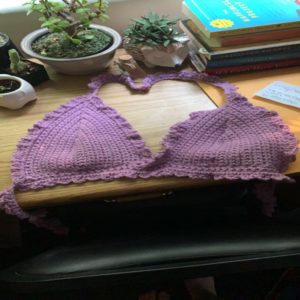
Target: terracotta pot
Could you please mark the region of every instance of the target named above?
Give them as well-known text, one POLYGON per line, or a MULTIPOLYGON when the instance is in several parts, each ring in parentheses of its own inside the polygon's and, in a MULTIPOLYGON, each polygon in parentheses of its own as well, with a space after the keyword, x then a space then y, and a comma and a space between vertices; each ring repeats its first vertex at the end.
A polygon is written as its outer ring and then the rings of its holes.
POLYGON ((46 57, 38 54, 33 51, 31 47, 32 42, 49 32, 47 29, 40 29, 33 32, 24 37, 21 43, 21 47, 24 52, 31 57, 37 58, 41 61, 50 66, 58 72, 65 74, 74 75, 83 75, 96 73, 108 67, 112 60, 114 56, 116 50, 121 43, 121 37, 118 32, 108 27, 94 24, 89 27, 100 30, 106 33, 112 37, 113 41, 110 47, 103 51, 99 53, 92 55, 79 58, 56 58, 46 57))

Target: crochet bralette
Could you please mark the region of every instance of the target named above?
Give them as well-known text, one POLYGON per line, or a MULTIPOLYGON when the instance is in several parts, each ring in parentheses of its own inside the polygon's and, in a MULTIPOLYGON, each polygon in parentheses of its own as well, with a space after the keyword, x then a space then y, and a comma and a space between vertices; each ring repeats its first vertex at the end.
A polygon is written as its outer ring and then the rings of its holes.
POLYGON ((83 96, 78 97, 63 105, 55 111, 47 114, 45 118, 34 125, 27 136, 20 141, 12 160, 12 170, 13 186, 0 194, 0 206, 6 213, 15 215, 22 219, 28 218, 30 222, 40 226, 55 230, 58 224, 45 220, 41 216, 23 211, 18 205, 14 195, 15 190, 23 191, 34 190, 57 185, 100 180, 110 180, 118 178, 143 178, 171 176, 205 179, 235 179, 249 180, 253 179, 278 181, 290 179, 282 174, 294 159, 297 148, 296 139, 279 117, 276 112, 252 105, 247 99, 236 92, 236 87, 229 83, 222 82, 219 78, 202 73, 185 72, 149 75, 145 78, 142 85, 138 86, 129 76, 105 74, 95 77, 89 85, 91 91, 83 96), (188 120, 175 124, 163 140, 161 152, 155 155, 148 149, 138 132, 115 110, 107 105, 97 94, 102 85, 113 82, 125 84, 134 91, 147 92, 155 82, 169 79, 203 81, 223 89, 227 98, 226 104, 213 110, 192 112, 188 120))

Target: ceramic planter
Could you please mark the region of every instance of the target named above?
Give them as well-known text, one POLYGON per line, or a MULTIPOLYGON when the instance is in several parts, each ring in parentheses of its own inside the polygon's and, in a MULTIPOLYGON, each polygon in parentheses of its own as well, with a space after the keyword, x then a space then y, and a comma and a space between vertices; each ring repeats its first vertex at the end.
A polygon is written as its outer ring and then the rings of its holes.
POLYGON ((171 44, 167 47, 161 46, 155 46, 153 47, 141 45, 132 45, 128 39, 123 40, 123 45, 127 52, 134 57, 134 60, 141 61, 148 67, 160 66, 165 67, 176 67, 180 66, 188 55, 189 51, 188 46, 184 43, 179 43, 181 42, 171 44))
POLYGON ((1 84, 1 80, 12 80, 16 81, 19 85, 19 86, 16 90, 6 93, 0 93, 0 105, 1 107, 5 107, 13 110, 18 109, 22 107, 27 103, 37 98, 36 95, 35 91, 31 84, 21 78, 14 76, 13 76, 6 74, 0 74, 0 86, 1 84))
POLYGON ((24 52, 31 57, 37 58, 41 61, 50 66, 58 72, 65 74, 74 75, 83 75, 96 73, 108 67, 112 60, 114 56, 116 49, 120 46, 121 42, 121 37, 118 32, 108 27, 94 24, 89 27, 100 30, 106 33, 112 37, 113 41, 110 47, 103 51, 99 53, 92 55, 80 58, 54 58, 42 56, 34 52, 31 47, 32 42, 49 32, 47 29, 40 29, 33 32, 24 37, 21 43, 21 47, 24 52))
POLYGON ((5 41, 4 44, 0 45, 0 71, 4 72, 5 68, 9 67, 10 62, 8 52, 11 48, 16 49, 15 45, 13 43, 7 35, 1 32, 0 33, 1 38, 5 41))

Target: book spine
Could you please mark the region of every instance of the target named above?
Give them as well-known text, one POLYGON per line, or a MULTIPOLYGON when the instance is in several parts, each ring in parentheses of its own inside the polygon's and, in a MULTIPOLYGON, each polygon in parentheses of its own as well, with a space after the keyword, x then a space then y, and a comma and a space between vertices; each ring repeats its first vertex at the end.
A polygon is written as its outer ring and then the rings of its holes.
POLYGON ((184 1, 182 4, 182 11, 184 15, 193 21, 196 25, 203 33, 207 38, 211 38, 210 32, 207 29, 204 25, 198 18, 188 7, 184 1))
POLYGON ((212 75, 223 75, 234 74, 243 73, 251 71, 255 71, 273 69, 289 67, 294 66, 299 66, 300 64, 300 59, 290 59, 292 60, 272 61, 264 63, 263 63, 244 65, 232 67, 216 68, 202 70, 205 72, 212 75))
POLYGON ((195 39, 202 43, 208 48, 217 48, 221 47, 221 43, 219 39, 207 38, 202 32, 193 22, 191 19, 187 19, 179 22, 179 27, 188 35, 193 37, 193 39, 195 39))
MULTIPOLYGON (((279 46, 262 48, 242 51, 238 51, 220 54, 216 53, 216 54, 209 52, 211 53, 204 54, 211 60, 216 60, 228 58, 240 57, 248 55, 267 54, 272 54, 278 52, 286 51, 290 52, 295 51, 300 50, 300 44, 293 44, 295 45, 291 45, 279 46)), ((200 48, 199 53, 202 53, 203 49, 202 51, 200 48)), ((299 55, 300 55, 300 51, 299 51, 299 55)))
POLYGON ((242 28, 229 30, 217 32, 212 32, 210 33, 210 37, 216 38, 218 37, 222 37, 238 35, 245 34, 262 32, 269 31, 281 30, 282 29, 295 28, 299 27, 299 21, 294 21, 296 22, 292 22, 277 24, 267 25, 250 27, 246 28, 242 28))
POLYGON ((201 39, 202 38, 198 36, 198 34, 191 30, 183 23, 179 23, 179 26, 182 30, 189 38, 189 40, 193 42, 199 49, 202 48, 203 48, 207 51, 206 49, 209 48, 201 39))
POLYGON ((290 29, 266 32, 247 34, 249 35, 241 35, 225 37, 220 38, 220 43, 222 47, 226 47, 239 45, 246 44, 253 44, 263 42, 267 42, 285 40, 295 38, 299 38, 300 36, 300 28, 296 28, 298 29, 290 29))
POLYGON ((300 58, 300 51, 295 51, 297 52, 290 52, 268 53, 250 56, 246 56, 230 58, 223 59, 217 60, 210 60, 206 61, 206 67, 208 68, 227 67, 236 66, 240 65, 247 64, 261 63, 270 61, 281 60, 293 59, 300 58))

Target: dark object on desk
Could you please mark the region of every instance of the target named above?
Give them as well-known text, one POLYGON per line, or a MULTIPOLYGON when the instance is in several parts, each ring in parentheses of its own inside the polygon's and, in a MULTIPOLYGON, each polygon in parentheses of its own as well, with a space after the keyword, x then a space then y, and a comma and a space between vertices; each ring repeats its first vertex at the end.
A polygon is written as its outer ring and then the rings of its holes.
POLYGON ((8 52, 11 49, 17 49, 16 47, 9 37, 5 34, 1 32, 0 33, 0 72, 1 72, 8 67, 9 67, 10 62, 8 52))
POLYGON ((11 72, 8 68, 6 73, 8 74, 20 77, 30 83, 34 86, 36 86, 48 80, 49 80, 49 78, 44 66, 40 64, 27 60, 23 61, 27 64, 27 68, 25 71, 16 73, 11 72))
POLYGON ((8 74, 22 78, 28 82, 35 86, 45 81, 49 80, 49 78, 44 66, 40 64, 27 60, 22 59, 17 50, 13 49, 8 50, 10 65, 1 72, 8 74))

